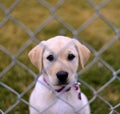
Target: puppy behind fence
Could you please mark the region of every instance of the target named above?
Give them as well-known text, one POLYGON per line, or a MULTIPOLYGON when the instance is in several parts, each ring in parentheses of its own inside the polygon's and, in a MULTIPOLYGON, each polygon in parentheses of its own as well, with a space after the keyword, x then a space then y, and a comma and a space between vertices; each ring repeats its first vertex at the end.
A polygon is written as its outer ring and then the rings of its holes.
POLYGON ((32 63, 38 68, 40 72, 42 72, 40 77, 39 77, 34 89, 30 97, 30 103, 34 108, 30 107, 30 114, 40 114, 38 113, 47 114, 90 114, 90 110, 88 101, 86 96, 80 91, 79 84, 77 81, 76 77, 76 73, 78 68, 79 63, 79 61, 82 68, 83 68, 89 57, 90 53, 89 49, 79 42, 77 40, 62 36, 58 36, 45 41, 43 41, 29 52, 29 57, 32 63))

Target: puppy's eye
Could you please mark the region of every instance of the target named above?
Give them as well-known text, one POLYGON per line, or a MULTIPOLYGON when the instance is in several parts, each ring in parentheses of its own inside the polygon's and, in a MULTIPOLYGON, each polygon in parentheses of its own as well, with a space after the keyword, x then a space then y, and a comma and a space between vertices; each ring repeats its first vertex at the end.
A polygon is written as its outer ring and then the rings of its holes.
POLYGON ((49 55, 48 57, 47 55, 47 59, 50 61, 54 61, 54 56, 53 55, 49 55))
POLYGON ((75 58, 75 55, 71 54, 69 54, 67 58, 70 62, 71 61, 75 58))

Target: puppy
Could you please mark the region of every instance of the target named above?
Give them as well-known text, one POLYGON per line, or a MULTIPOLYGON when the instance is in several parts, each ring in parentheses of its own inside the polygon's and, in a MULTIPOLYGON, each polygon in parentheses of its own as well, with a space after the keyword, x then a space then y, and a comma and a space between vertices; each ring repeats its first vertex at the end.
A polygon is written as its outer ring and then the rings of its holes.
POLYGON ((36 83, 35 87, 30 97, 30 105, 29 110, 30 108, 30 114, 90 114, 90 110, 88 101, 85 95, 80 91, 79 87, 79 83, 77 82, 77 78, 76 74, 79 63, 80 62, 81 67, 84 68, 84 66, 89 57, 90 53, 90 51, 84 45, 77 41, 77 40, 62 36, 57 36, 55 37, 50 39, 46 41, 43 41, 31 50, 28 55, 33 65, 34 65, 38 68, 41 73, 41 75, 38 79, 36 83))

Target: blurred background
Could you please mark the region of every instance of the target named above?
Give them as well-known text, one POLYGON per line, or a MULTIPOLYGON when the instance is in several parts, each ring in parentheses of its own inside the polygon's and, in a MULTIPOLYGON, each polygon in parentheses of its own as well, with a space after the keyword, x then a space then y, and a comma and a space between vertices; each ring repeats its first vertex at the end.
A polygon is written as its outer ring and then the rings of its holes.
POLYGON ((85 68, 78 71, 79 79, 82 84, 81 87, 82 91, 86 94, 89 100, 92 114, 120 114, 120 0, 77 0, 79 1, 71 0, 14 0, 0 0, 0 113, 11 114, 28 114, 29 96, 34 86, 35 80, 39 72, 30 62, 27 54, 30 50, 42 40, 46 40, 54 36, 61 35, 67 36, 73 38, 77 38, 81 42, 87 46, 91 51, 91 57, 88 63, 85 68))

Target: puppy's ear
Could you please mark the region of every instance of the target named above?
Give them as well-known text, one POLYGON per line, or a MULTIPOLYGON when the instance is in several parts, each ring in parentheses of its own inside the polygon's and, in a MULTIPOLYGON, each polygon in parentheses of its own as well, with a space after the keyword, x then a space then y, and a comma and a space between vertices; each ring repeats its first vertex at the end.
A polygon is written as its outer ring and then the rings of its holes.
POLYGON ((28 57, 29 57, 33 65, 37 67, 41 73, 43 66, 43 54, 44 46, 42 42, 36 46, 28 53, 28 57))
POLYGON ((76 48, 78 52, 80 63, 82 68, 84 68, 84 66, 86 63, 90 55, 90 53, 89 49, 82 44, 78 41, 74 39, 73 41, 74 41, 76 48))

